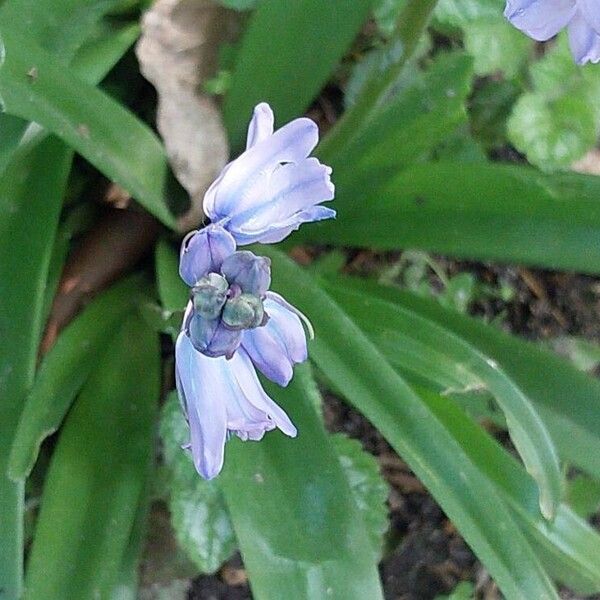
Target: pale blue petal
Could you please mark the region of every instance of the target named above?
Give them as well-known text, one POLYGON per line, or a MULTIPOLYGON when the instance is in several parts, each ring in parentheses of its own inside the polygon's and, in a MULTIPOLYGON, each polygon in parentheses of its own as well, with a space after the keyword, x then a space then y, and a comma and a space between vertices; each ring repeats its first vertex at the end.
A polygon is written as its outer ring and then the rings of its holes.
POLYGON ((583 15, 588 24, 594 29, 597 34, 600 34, 600 4, 599 0, 578 0, 577 4, 578 8, 583 15))
POLYGON ((181 246, 179 270, 181 278, 192 288, 201 278, 211 272, 218 272, 224 259, 235 251, 236 245, 232 236, 223 228, 217 225, 210 225, 199 231, 192 232, 185 238, 181 246))
POLYGON ((293 365, 307 360, 307 345, 305 331, 298 316, 271 298, 267 298, 264 302, 264 307, 269 319, 266 325, 245 331, 242 340, 242 346, 249 356, 256 367, 269 379, 282 386, 287 386, 293 375, 293 365))
POLYGON ((254 407, 264 412, 284 434, 294 438, 297 434, 297 430, 285 412, 267 395, 259 381, 250 358, 243 348, 240 348, 229 362, 235 375, 237 382, 245 397, 254 407))
POLYGON ((224 448, 227 432, 227 420, 226 405, 222 399, 231 393, 231 375, 224 371, 219 361, 225 362, 225 359, 212 359, 204 356, 195 350, 186 334, 181 332, 176 343, 176 372, 179 391, 182 403, 186 408, 187 417, 190 428, 190 443, 195 467, 199 474, 206 479, 211 479, 219 473, 222 467, 224 458, 224 448))
POLYGON ((553 37, 570 22, 576 11, 576 0, 508 0, 504 14, 513 25, 535 40, 540 41, 545 41, 553 37))
POLYGON ((576 62, 581 65, 585 64, 589 62, 596 63, 600 62, 600 36, 588 23, 584 18, 582 14, 578 12, 570 23, 568 30, 570 48, 576 62))
POLYGON ((240 233, 236 233, 236 240, 239 245, 244 245, 258 242, 266 244, 275 243, 279 242, 286 238, 291 232, 297 230, 303 223, 314 222, 335 218, 336 211, 327 207, 321 206, 313 206, 296 214, 291 216, 288 220, 282 223, 275 223, 261 231, 247 234, 240 233))
POLYGON ((253 115, 248 128, 247 141, 246 149, 248 149, 271 136, 273 134, 274 126, 274 117, 273 112, 269 105, 263 102, 259 104, 254 108, 253 115))
POLYGON ((225 167, 221 174, 205 194, 203 205, 205 214, 214 222, 228 219, 233 215, 246 192, 264 179, 282 163, 299 162, 306 158, 318 142, 318 127, 311 119, 299 118, 289 123, 270 136, 257 143, 225 167))
POLYGON ((296 216, 315 205, 334 198, 335 188, 330 178, 331 168, 322 164, 315 158, 310 158, 297 163, 290 163, 279 167, 262 186, 253 190, 253 196, 241 199, 225 226, 238 242, 248 236, 259 236, 263 232, 279 224, 292 224, 296 216))

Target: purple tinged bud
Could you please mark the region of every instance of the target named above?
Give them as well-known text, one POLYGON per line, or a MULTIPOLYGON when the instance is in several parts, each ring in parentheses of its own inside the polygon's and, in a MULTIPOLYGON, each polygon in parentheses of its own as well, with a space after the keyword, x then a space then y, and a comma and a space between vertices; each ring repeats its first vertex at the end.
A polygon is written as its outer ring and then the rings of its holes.
POLYGON ((236 245, 232 236, 222 227, 218 225, 210 225, 201 230, 189 233, 184 240, 181 248, 179 269, 181 278, 191 287, 195 286, 202 278, 212 272, 219 272, 223 261, 235 251, 236 245))
POLYGON ((244 294, 250 294, 260 297, 264 297, 271 283, 270 259, 265 257, 259 257, 248 251, 239 251, 232 254, 224 260, 221 269, 221 273, 227 280, 231 286, 238 286, 244 294))
POLYGON ((187 331, 190 339, 195 349, 208 357, 218 357, 223 356, 230 358, 238 348, 241 342, 242 332, 230 329, 219 318, 211 320, 206 319, 198 314, 192 314, 187 326, 187 331))

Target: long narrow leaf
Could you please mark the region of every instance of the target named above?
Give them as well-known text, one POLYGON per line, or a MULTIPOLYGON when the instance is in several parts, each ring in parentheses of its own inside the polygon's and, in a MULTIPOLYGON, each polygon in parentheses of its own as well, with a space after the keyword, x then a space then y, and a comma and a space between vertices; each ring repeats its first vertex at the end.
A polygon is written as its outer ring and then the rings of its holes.
POLYGON ((116 582, 136 517, 137 509, 144 487, 152 452, 157 403, 160 390, 160 371, 158 339, 138 318, 132 318, 121 327, 98 363, 69 416, 61 433, 46 480, 27 572, 25 599, 67 600, 83 598, 108 597, 116 582))
POLYGON ((386 249, 419 248, 468 258, 514 262, 600 274, 600 246, 596 243, 600 232, 600 178, 582 175, 560 176, 546 176, 526 167, 491 164, 456 163, 416 164, 391 177, 376 178, 371 170, 354 175, 352 187, 344 189, 337 202, 338 218, 335 223, 323 223, 301 230, 295 239, 327 244, 333 239, 340 244, 386 249))
POLYGON ((43 439, 58 429, 73 400, 96 363, 97 358, 113 335, 114 329, 131 309, 140 290, 139 279, 125 281, 115 286, 95 299, 62 333, 42 363, 24 407, 15 436, 9 463, 9 475, 15 479, 24 479, 30 472, 43 439))
POLYGON ((224 117, 233 147, 239 149, 244 141, 247 122, 255 104, 265 100, 271 104, 278 118, 283 123, 303 113, 324 84, 365 21, 372 4, 372 0, 295 0, 289 3, 278 0, 264 0, 253 15, 243 40, 236 63, 231 88, 225 100, 224 117))
POLYGON ((393 369, 378 350, 333 300, 316 283, 314 279, 275 250, 264 248, 273 261, 274 287, 311 317, 318 335, 311 347, 311 356, 335 386, 374 424, 423 481, 490 571, 508 598, 557 598, 556 593, 548 578, 494 487, 474 466, 444 426, 393 369))
MULTIPOLYGON (((595 477, 600 478, 600 415, 598 408, 600 401, 600 382, 576 369, 572 365, 548 351, 523 340, 508 335, 477 320, 444 308, 434 301, 391 288, 353 280, 352 288, 387 302, 398 305, 453 332, 475 346, 491 360, 502 366, 503 370, 524 392, 535 404, 538 411, 544 420, 562 459, 571 462, 595 477)), ((381 349, 385 352, 395 352, 388 344, 381 349)), ((424 379, 428 376, 424 370, 418 374, 424 379)), ((444 352, 438 343, 437 351, 444 352)), ((433 375, 437 372, 433 369, 429 372, 433 375)), ((344 285, 351 285, 347 279, 344 285)), ((462 380, 467 387, 468 381, 462 380)))
POLYGON ((161 143, 148 127, 117 102, 98 89, 83 82, 37 46, 22 33, 0 21, 0 35, 4 50, 4 61, 0 68, 0 96, 4 109, 9 113, 38 123, 62 139, 86 158, 108 177, 119 183, 153 214, 167 225, 172 226, 174 222, 165 202, 165 194, 167 167, 165 151, 161 143))
POLYGON ((474 383, 491 392, 504 412, 512 439, 528 470, 540 485, 540 509, 547 518, 552 519, 562 496, 562 476, 555 447, 544 423, 533 403, 504 371, 501 364, 493 360, 467 341, 439 325, 396 306, 387 306, 365 294, 352 293, 347 286, 329 284, 327 288, 337 302, 369 333, 373 332, 380 337, 393 336, 397 333, 413 336, 418 342, 432 348, 440 348, 437 352, 451 358, 461 370, 470 374, 474 383))
POLYGON ((307 598, 330 598, 342 600, 357 600, 382 598, 376 563, 377 557, 368 541, 365 525, 352 497, 348 482, 330 440, 316 414, 313 397, 314 386, 309 369, 299 367, 290 386, 284 389, 269 384, 268 391, 289 413, 299 430, 299 437, 290 440, 278 432, 269 433, 260 444, 233 442, 228 444, 226 466, 220 480, 251 583, 254 597, 258 599, 284 598, 292 600, 303 600, 307 598))
POLYGON ((449 399, 430 392, 419 391, 419 395, 424 399, 428 406, 444 424, 477 466, 502 492, 524 533, 532 540, 532 544, 547 563, 553 575, 569 586, 584 594, 598 593, 600 589, 600 556, 596 550, 600 545, 600 535, 562 503, 558 508, 556 517, 552 523, 541 518, 536 506, 537 493, 535 484, 514 458, 474 422, 449 399))

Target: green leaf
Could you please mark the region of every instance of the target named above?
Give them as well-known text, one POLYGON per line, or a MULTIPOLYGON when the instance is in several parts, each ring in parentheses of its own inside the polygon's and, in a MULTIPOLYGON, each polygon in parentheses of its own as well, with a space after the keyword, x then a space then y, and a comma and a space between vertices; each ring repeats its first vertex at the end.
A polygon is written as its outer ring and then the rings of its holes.
POLYGON ((223 490, 252 587, 253 595, 257 600, 275 598, 298 599, 327 597, 341 600, 382 598, 374 551, 366 541, 368 534, 335 451, 314 409, 312 397, 314 384, 307 366, 297 366, 294 378, 286 389, 270 384, 266 386, 268 394, 286 410, 298 428, 299 434, 296 439, 287 438, 277 431, 271 432, 258 444, 234 439, 228 442, 225 467, 218 480, 223 490))
POLYGON ((465 49, 474 59, 474 69, 476 74, 482 76, 495 73, 500 71, 508 78, 516 77, 527 59, 532 43, 528 38, 510 24, 498 11, 496 18, 474 20, 465 27, 464 38, 465 49))
POLYGON ((515 28, 503 17, 504 0, 439 0, 434 13, 434 25, 445 32, 459 29, 463 31, 465 49, 475 60, 475 72, 479 75, 487 75, 502 71, 506 77, 511 78, 517 75, 525 62, 533 42, 515 28))
POLYGON ((244 11, 251 10, 255 8, 259 0, 217 0, 218 3, 227 8, 239 11, 244 11))
POLYGON ((465 100, 471 88, 472 74, 472 60, 462 52, 441 55, 424 75, 417 77, 409 87, 401 92, 375 116, 367 129, 355 138, 342 154, 325 157, 333 166, 339 195, 344 196, 345 190, 354 188, 356 175, 367 173, 374 179, 384 177, 428 156, 435 147, 455 130, 460 123, 466 122, 465 100))
POLYGON ((160 390, 160 370, 158 340, 139 319, 131 319, 120 328, 98 363, 63 427, 47 476, 37 525, 28 565, 25 599, 65 600, 108 596, 119 576, 119 571, 136 517, 137 507, 143 493, 152 453, 156 407, 160 390))
POLYGON ((444 348, 443 353, 448 356, 455 365, 456 375, 460 376, 460 371, 467 371, 471 379, 482 388, 490 391, 504 412, 511 437, 529 472, 538 483, 540 492, 539 501, 541 511, 546 518, 552 519, 562 496, 562 476, 555 447, 544 423, 530 399, 523 391, 505 372, 502 365, 459 336, 437 324, 417 316, 409 311, 403 311, 401 307, 383 303, 365 293, 357 293, 345 285, 336 285, 329 283, 326 288, 349 315, 378 340, 394 340, 394 336, 415 337, 418 343, 433 348, 444 348), (374 317, 365 319, 371 312, 374 317))
POLYGON ((341 465, 348 480, 354 501, 362 515, 373 548, 376 555, 381 559, 383 536, 388 528, 388 511, 386 503, 389 492, 388 485, 382 476, 376 459, 363 449, 359 441, 350 438, 343 434, 336 434, 332 436, 333 446, 338 455, 341 465))
POLYGON ((25 395, 33 380, 39 340, 41 334, 46 281, 62 200, 73 154, 55 139, 48 139, 36 148, 18 151, 0 178, 0 280, 4 283, 0 287, 0 327, 3 343, 0 349, 0 393, 1 401, 0 436, 0 538, 5 541, 0 545, 0 586, 8 597, 18 598, 21 594, 22 546, 23 483, 9 480, 7 474, 7 460, 25 395))
POLYGON ((549 171, 561 167, 568 167, 577 159, 581 158, 587 150, 591 149, 596 141, 596 131, 594 113, 586 98, 571 95, 552 99, 548 99, 536 94, 525 94, 519 99, 507 124, 509 138, 518 150, 526 154, 529 161, 543 169, 549 171))
MULTIPOLYGON (((505 372, 533 402, 545 422, 562 459, 571 462, 591 475, 600 479, 600 413, 597 408, 600 398, 600 382, 576 369, 572 365, 540 347, 506 334, 477 320, 443 308, 436 302, 400 290, 354 281, 351 287, 368 292, 371 301, 375 298, 399 307, 452 332, 477 348, 483 354, 500 365, 505 372)), ((445 391, 454 386, 454 390, 477 388, 467 370, 449 356, 445 356, 437 342, 433 347, 422 346, 411 364, 421 378, 437 384, 437 390, 445 391), (427 361, 428 354, 433 351, 431 358, 427 361)), ((381 345, 381 349, 391 361, 407 344, 407 338, 397 337, 400 344, 392 343, 381 345)), ((401 354, 402 363, 406 364, 406 357, 409 353, 401 354)), ((488 401, 484 394, 480 402, 488 401)), ((347 279, 344 285, 351 285, 347 279)))
MULTIPOLYGON (((487 148, 492 149, 507 143, 506 120, 516 100, 521 92, 521 88, 512 81, 488 79, 480 82, 469 101, 470 126, 476 139, 484 144, 487 148)), ((448 159, 456 159, 449 156, 448 159)))
POLYGON ((320 145, 319 155, 327 157, 341 153, 357 135, 366 129, 370 122, 401 77, 402 72, 417 50, 421 39, 426 29, 437 0, 422 0, 418 2, 412 1, 405 4, 398 18, 398 23, 393 36, 388 42, 386 54, 389 59, 384 70, 371 73, 352 104, 337 121, 320 145))
POLYGON ((591 517, 600 510, 600 481, 588 477, 583 475, 578 475, 573 480, 569 481, 567 497, 568 504, 572 507, 573 511, 583 519, 587 519, 591 517))
POLYGON ((366 171, 356 173, 353 186, 340 190, 336 207, 339 215, 334 223, 319 223, 302 229, 292 238, 294 242, 331 243, 332 239, 339 245, 362 246, 384 250, 403 248, 416 248, 453 255, 457 257, 522 263, 589 273, 600 273, 600 247, 596 242, 600 233, 600 178, 575 174, 545 175, 526 167, 491 164, 447 162, 411 166, 396 175, 379 180, 366 171))
POLYGON ((279 0, 263 0, 252 17, 245 34, 237 58, 230 90, 226 97, 223 109, 225 122, 233 149, 240 149, 245 139, 247 125, 255 105, 262 101, 268 102, 272 107, 280 124, 302 114, 325 83, 366 19, 372 4, 371 0, 306 0, 283 2, 279 0))
POLYGON ((16 480, 25 478, 32 469, 42 442, 46 437, 58 429, 72 402, 96 364, 97 358, 114 334, 114 330, 131 310, 141 291, 140 280, 136 278, 118 284, 98 297, 75 319, 61 333, 56 343, 45 357, 39 369, 33 386, 28 396, 17 427, 9 462, 9 475, 16 480))
POLYGON ((486 566, 506 596, 517 598, 556 598, 556 592, 496 490, 472 463, 443 425, 396 372, 345 312, 316 283, 314 279, 275 250, 265 246, 264 251, 273 261, 274 288, 309 315, 318 334, 311 346, 311 357, 330 380, 379 430, 428 488, 486 566))
POLYGON ((450 595, 444 595, 436 596, 435 600, 472 600, 475 596, 475 588, 473 583, 463 581, 457 585, 454 589, 450 595))
POLYGON ((439 0, 436 7, 434 14, 436 21, 458 28, 464 27, 474 20, 485 18, 494 18, 501 14, 504 7, 504 0, 439 0))
MULTIPOLYGON (((27 35, 43 48, 54 53, 57 59, 65 64, 69 64, 89 39, 96 34, 99 23, 106 14, 120 4, 123 0, 100 0, 92 1, 72 0, 5 0, 0 7, 0 22, 16 24, 27 23, 27 35)), ((117 39, 115 27, 104 36, 103 56, 99 56, 97 47, 86 48, 85 53, 87 61, 75 60, 77 73, 85 80, 91 83, 97 83, 124 52, 134 42, 137 29, 136 25, 123 27, 117 39)), ((28 126, 27 122, 14 116, 2 113, 0 117, 0 173, 4 170, 12 154, 20 142, 28 126)))
MULTIPOLYGON (((23 485, 8 480, 6 474, 8 455, 26 391, 32 383, 46 302, 44 298, 51 255, 63 195, 73 153, 55 139, 46 139, 37 147, 32 143, 15 151, 27 126, 26 122, 1 113, 0 128, 2 143, 0 159, 0 274, 4 283, 0 292, 0 331, 5 342, 0 354, 0 387, 3 408, 0 423, 0 539, 5 540, 0 546, 0 586, 7 597, 20 597, 22 584, 23 540, 22 520, 23 508, 23 485)), ((82 19, 71 23, 78 33, 73 33, 64 29, 66 14, 74 12, 71 0, 5 0, 0 11, 11 26, 23 19, 32 35, 44 36, 39 42, 60 44, 68 36, 81 36, 90 20, 82 19)), ((110 65, 102 67, 102 58, 88 62, 94 66, 94 77, 101 78, 110 65)), ((113 46, 112 61, 116 53, 125 51, 131 40, 120 37, 113 46)), ((87 73, 82 70, 79 75, 86 77, 87 73)), ((101 2, 108 9, 109 2, 101 2)))
POLYGON ((373 15, 376 23, 380 31, 385 35, 389 37, 393 34, 398 18, 406 3, 406 0, 378 0, 373 10, 373 15))
POLYGON ((189 452, 182 450, 182 446, 189 442, 189 429, 177 397, 177 392, 172 392, 162 411, 160 430, 163 445, 165 462, 170 471, 169 504, 172 524, 179 544, 202 573, 213 573, 237 550, 237 542, 222 493, 216 481, 205 481, 196 472, 189 452))
POLYGON ((86 158, 108 177, 121 185, 147 209, 168 226, 173 226, 174 222, 164 199, 167 170, 166 154, 161 143, 148 127, 117 102, 101 91, 76 77, 50 55, 38 47, 23 33, 13 29, 0 20, 1 41, 4 48, 4 61, 0 68, 0 97, 6 112, 37 123, 54 133, 86 158), (133 146, 137 152, 130 152, 133 146))
POLYGON ((561 36, 554 48, 530 68, 532 90, 522 96, 515 106, 507 125, 510 140, 520 151, 526 154, 529 161, 547 171, 568 169, 574 161, 580 158, 595 145, 600 127, 600 111, 597 100, 600 93, 600 77, 596 68, 580 68, 573 63, 566 36, 561 36))
POLYGON ((165 310, 171 313, 184 310, 190 294, 189 289, 180 277, 179 272, 178 258, 176 253, 166 241, 160 240, 156 248, 155 257, 155 267, 159 296, 162 305, 165 310))
MULTIPOLYGON (((139 576, 141 556, 146 544, 147 524, 150 505, 150 496, 146 488, 141 495, 127 545, 123 554, 119 572, 109 600, 139 600, 139 576)), ((150 465, 146 487, 151 487, 152 465, 150 465)))
POLYGON ((600 535, 562 503, 558 508, 556 518, 552 523, 542 519, 536 509, 536 493, 535 484, 513 457, 448 399, 432 393, 422 392, 421 396, 436 415, 442 421, 482 473, 498 487, 522 529, 555 578, 584 594, 597 593, 600 589, 600 558, 595 550, 600 543, 600 535))

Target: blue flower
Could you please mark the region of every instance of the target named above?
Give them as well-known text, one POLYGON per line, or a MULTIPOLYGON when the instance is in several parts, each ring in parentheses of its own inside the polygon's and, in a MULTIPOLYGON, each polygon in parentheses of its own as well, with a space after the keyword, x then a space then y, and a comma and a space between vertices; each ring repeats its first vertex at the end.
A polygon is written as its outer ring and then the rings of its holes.
POLYGON ((195 350, 188 336, 181 331, 176 344, 176 370, 177 388, 190 428, 190 443, 194 464, 199 474, 206 479, 211 479, 219 473, 223 465, 225 441, 231 433, 243 440, 260 440, 266 432, 278 427, 282 432, 291 437, 296 437, 296 429, 284 411, 266 394, 259 381, 251 361, 242 348, 228 360, 224 357, 210 358, 195 350))
POLYGON ((220 225, 233 236, 239 246, 257 242, 266 243, 279 242, 303 223, 328 219, 335 216, 335 211, 318 204, 333 199, 335 188, 330 179, 331 168, 308 156, 318 143, 318 129, 315 123, 307 118, 298 118, 273 133, 274 116, 271 109, 265 102, 256 106, 249 128, 246 151, 224 168, 221 174, 205 194, 203 207, 205 214, 215 223, 220 225))
POLYGON ((576 62, 580 64, 600 62, 600 5, 597 0, 507 0, 505 15, 513 25, 537 41, 545 41, 553 37, 562 29, 567 26, 571 50, 576 62))
POLYGON ((333 217, 335 212, 318 204, 333 198, 334 188, 330 180, 331 169, 308 156, 319 140, 316 125, 308 119, 296 119, 273 134, 273 113, 267 104, 256 106, 249 129, 247 151, 227 166, 205 195, 204 207, 213 224, 187 235, 182 244, 179 270, 182 278, 190 288, 190 297, 176 345, 176 377, 178 393, 190 427, 190 447, 197 471, 207 480, 215 477, 223 466, 225 442, 232 433, 244 440, 260 440, 267 431, 277 428, 294 438, 296 429, 286 414, 263 390, 254 367, 277 384, 286 387, 293 375, 293 365, 307 360, 306 325, 312 337, 312 329, 307 319, 279 295, 269 290, 271 282, 270 260, 248 251, 238 251, 236 246, 254 242, 273 243, 281 240, 303 223, 333 217))

